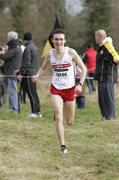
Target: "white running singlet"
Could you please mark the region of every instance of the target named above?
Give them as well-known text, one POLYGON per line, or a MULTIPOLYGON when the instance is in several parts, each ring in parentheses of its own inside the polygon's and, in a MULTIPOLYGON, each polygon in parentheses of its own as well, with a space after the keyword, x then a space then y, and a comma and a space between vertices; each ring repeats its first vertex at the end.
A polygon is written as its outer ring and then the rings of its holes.
POLYGON ((56 50, 52 49, 50 52, 50 60, 51 66, 53 70, 52 81, 53 86, 57 89, 61 90, 63 89, 67 89, 71 88, 75 86, 75 69, 74 64, 71 57, 70 56, 68 52, 69 50, 68 46, 67 48, 66 46, 64 50, 64 54, 62 58, 63 59, 58 60, 54 55, 54 51, 56 50))

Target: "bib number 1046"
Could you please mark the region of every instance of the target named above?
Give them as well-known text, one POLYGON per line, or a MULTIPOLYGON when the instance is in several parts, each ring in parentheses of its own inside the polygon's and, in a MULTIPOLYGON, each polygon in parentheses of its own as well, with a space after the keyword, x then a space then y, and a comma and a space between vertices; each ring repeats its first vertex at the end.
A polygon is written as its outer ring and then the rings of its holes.
POLYGON ((59 77, 66 77, 67 75, 67 73, 65 72, 63 73, 56 73, 56 76, 59 77))

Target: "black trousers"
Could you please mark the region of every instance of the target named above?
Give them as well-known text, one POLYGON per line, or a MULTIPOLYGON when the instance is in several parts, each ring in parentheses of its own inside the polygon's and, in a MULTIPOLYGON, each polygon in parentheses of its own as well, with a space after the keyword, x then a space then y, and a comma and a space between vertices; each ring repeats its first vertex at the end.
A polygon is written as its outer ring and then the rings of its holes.
POLYGON ((30 101, 31 107, 31 112, 37 114, 41 112, 40 106, 40 102, 38 96, 36 88, 36 83, 33 83, 31 79, 32 78, 23 78, 22 81, 22 85, 23 87, 26 91, 28 95, 30 101))
POLYGON ((23 82, 24 81, 21 81, 20 88, 21 99, 21 103, 24 103, 25 105, 26 101, 26 91, 23 85, 22 86, 23 82))
POLYGON ((98 100, 100 109, 102 116, 102 117, 109 120, 110 119, 115 118, 115 105, 114 90, 114 83, 110 82, 98 82, 98 100))

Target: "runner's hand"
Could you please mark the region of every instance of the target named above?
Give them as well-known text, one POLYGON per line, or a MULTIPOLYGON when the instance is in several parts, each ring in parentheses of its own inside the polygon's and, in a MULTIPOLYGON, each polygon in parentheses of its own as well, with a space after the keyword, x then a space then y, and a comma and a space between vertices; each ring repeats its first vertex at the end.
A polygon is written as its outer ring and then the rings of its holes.
POLYGON ((82 91, 82 86, 80 84, 76 86, 75 89, 76 95, 79 95, 82 91))
POLYGON ((35 82, 38 80, 39 76, 38 74, 32 76, 32 81, 35 82))

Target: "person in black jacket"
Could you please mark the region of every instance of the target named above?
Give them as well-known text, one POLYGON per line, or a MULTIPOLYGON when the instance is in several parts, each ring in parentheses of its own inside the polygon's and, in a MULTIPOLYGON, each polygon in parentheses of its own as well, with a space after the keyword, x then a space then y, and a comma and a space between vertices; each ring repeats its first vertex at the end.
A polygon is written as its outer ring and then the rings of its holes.
POLYGON ((34 43, 33 44, 32 38, 32 34, 31 32, 27 32, 24 34, 25 48, 22 58, 22 64, 19 72, 20 76, 23 76, 22 80, 22 84, 23 88, 25 88, 26 91, 30 100, 31 108, 31 114, 29 114, 29 117, 34 118, 43 116, 41 114, 40 104, 36 88, 36 83, 33 83, 31 79, 32 76, 35 75, 38 69, 37 66, 37 62, 38 50, 34 43))
POLYGON ((3 49, 0 54, 0 59, 4 60, 4 71, 5 77, 4 82, 5 80, 5 85, 8 89, 9 95, 9 101, 10 111, 13 112, 17 112, 18 110, 18 105, 17 88, 17 81, 15 75, 14 77, 14 72, 18 69, 20 68, 22 59, 22 53, 21 49, 19 45, 18 36, 17 32, 11 31, 8 34, 8 41, 7 46, 6 44, 7 49, 3 49))
POLYGON ((99 81, 98 82, 98 97, 99 105, 102 116, 102 120, 108 120, 115 119, 115 107, 114 88, 114 84, 117 80, 117 63, 119 60, 119 55, 116 51, 114 47, 113 48, 112 39, 109 37, 107 37, 106 32, 103 30, 99 30, 95 32, 95 36, 96 42, 99 46, 97 53, 96 62, 95 80, 99 81))

